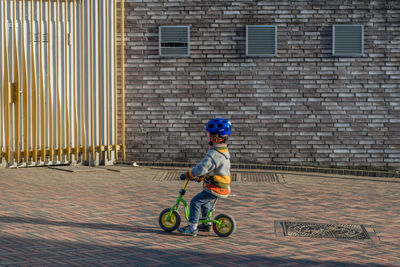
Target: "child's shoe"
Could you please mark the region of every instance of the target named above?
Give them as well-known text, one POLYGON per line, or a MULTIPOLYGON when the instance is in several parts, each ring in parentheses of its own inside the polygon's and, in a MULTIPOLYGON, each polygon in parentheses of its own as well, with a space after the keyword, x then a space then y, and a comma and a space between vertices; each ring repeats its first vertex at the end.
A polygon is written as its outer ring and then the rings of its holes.
POLYGON ((212 229, 212 224, 206 224, 202 223, 198 225, 198 229, 199 231, 210 232, 212 229))
POLYGON ((190 226, 191 225, 188 225, 184 227, 180 227, 176 230, 179 232, 186 235, 197 236, 197 234, 199 230, 198 227, 196 230, 192 230, 190 226))

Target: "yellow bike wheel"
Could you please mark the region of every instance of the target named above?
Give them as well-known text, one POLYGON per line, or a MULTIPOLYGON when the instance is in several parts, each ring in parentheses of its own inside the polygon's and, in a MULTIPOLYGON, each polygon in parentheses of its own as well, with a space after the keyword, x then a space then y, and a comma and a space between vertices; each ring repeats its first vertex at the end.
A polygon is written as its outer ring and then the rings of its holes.
POLYGON ((162 229, 167 232, 171 232, 175 230, 180 224, 181 220, 180 215, 174 210, 169 218, 168 217, 169 214, 171 209, 170 208, 166 208, 160 213, 159 218, 159 224, 162 229))
POLYGON ((229 215, 224 214, 220 214, 214 218, 216 220, 222 223, 222 225, 220 225, 216 223, 213 224, 213 229, 216 234, 220 237, 226 237, 232 234, 236 229, 236 223, 233 217, 229 215))

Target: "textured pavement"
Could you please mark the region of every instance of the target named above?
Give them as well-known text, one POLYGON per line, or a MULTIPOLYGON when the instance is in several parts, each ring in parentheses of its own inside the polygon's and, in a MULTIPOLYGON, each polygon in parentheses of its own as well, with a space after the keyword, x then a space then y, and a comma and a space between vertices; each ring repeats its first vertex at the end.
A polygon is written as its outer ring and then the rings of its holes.
MULTIPOLYGON (((166 171, 162 168, 137 167, 120 167, 119 172, 100 169, 70 172, 44 168, 12 169, 0 169, 0 266, 93 266, 211 266, 400 266, 400 179, 356 177, 298 173, 279 173, 284 183, 232 183, 233 198, 219 201, 215 215, 221 212, 228 213, 235 217, 237 224, 237 231, 229 238, 219 238, 213 233, 201 233, 196 237, 182 236, 175 232, 165 234, 158 225, 158 215, 164 208, 172 206, 182 185, 181 181, 156 181, 166 171), (364 224, 371 235, 371 240, 357 240, 293 237, 284 237, 278 221, 356 224, 364 224)), ((187 200, 201 190, 201 186, 195 182, 188 185, 187 200)))

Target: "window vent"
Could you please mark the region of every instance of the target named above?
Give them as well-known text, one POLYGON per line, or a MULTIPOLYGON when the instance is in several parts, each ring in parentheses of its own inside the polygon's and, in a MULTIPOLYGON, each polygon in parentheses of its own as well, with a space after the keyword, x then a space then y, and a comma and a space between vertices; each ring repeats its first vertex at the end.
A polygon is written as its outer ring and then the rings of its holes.
POLYGON ((363 36, 364 34, 363 29, 363 25, 334 25, 332 30, 333 34, 332 41, 333 41, 332 48, 332 56, 363 56, 363 36))
POLYGON ((276 56, 277 52, 277 26, 261 25, 246 25, 246 56, 276 56))
POLYGON ((159 56, 189 56, 190 52, 189 48, 190 30, 189 26, 159 26, 159 56))

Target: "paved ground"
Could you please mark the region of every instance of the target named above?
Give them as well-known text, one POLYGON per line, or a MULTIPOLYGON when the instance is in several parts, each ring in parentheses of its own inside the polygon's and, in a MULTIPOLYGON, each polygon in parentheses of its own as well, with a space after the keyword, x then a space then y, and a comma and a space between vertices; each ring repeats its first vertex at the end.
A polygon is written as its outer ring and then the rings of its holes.
MULTIPOLYGON (((176 233, 166 234, 158 227, 158 216, 161 210, 172 205, 182 184, 178 181, 153 181, 154 177, 159 176, 165 171, 159 168, 123 168, 118 172, 100 170, 89 172, 67 172, 43 168, 15 169, 1 169, 0 174, 0 265, 37 266, 79 265, 118 266, 181 266, 185 265, 202 266, 210 265, 233 266, 400 266, 400 180, 376 178, 333 176, 323 176, 316 174, 282 174, 286 184, 232 183, 234 197, 218 202, 216 214, 221 211, 234 215, 238 226, 236 233, 227 238, 217 238, 214 233, 202 233, 197 237, 182 236, 176 233), (285 237, 279 227, 275 228, 275 221, 364 224, 372 235, 372 240, 349 240, 285 237)), ((192 182, 188 188, 187 200, 199 191, 201 186, 192 182)))

